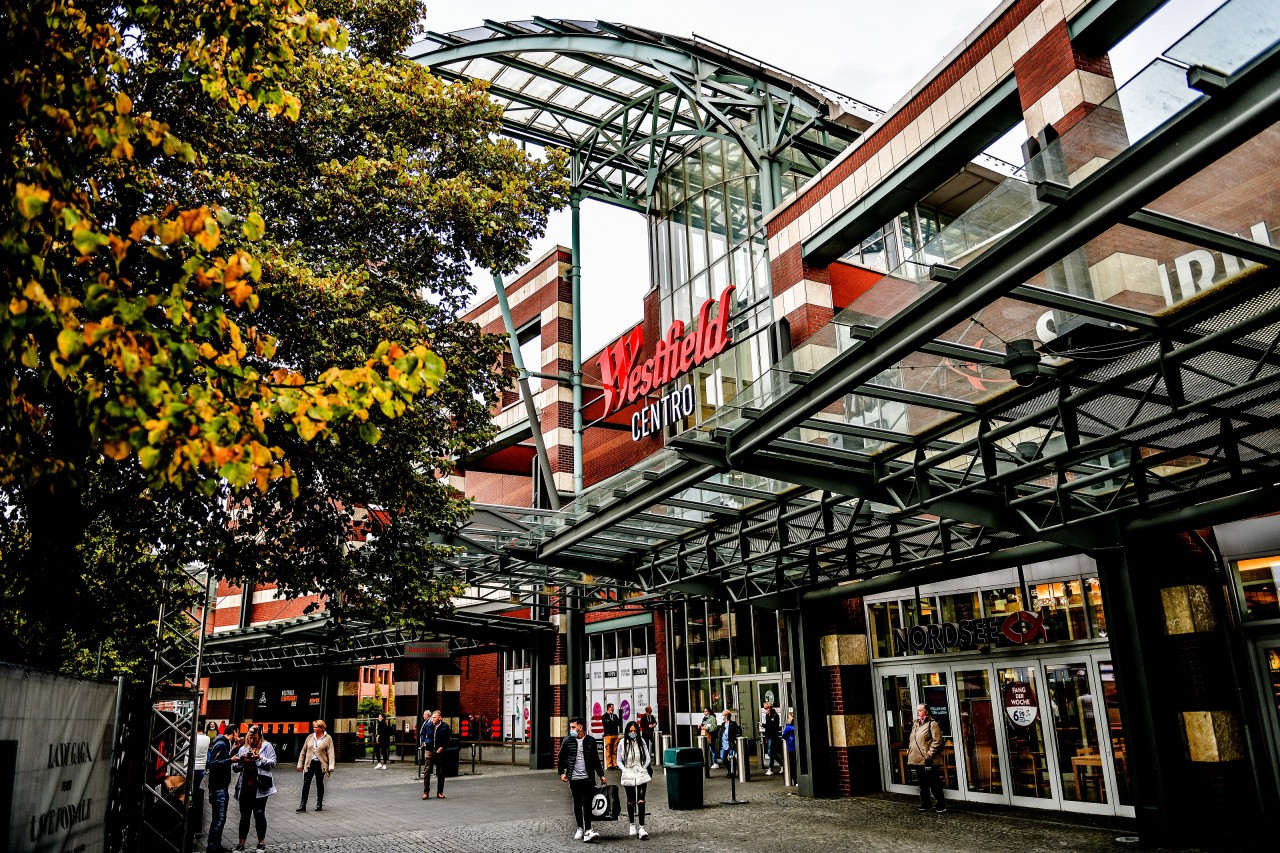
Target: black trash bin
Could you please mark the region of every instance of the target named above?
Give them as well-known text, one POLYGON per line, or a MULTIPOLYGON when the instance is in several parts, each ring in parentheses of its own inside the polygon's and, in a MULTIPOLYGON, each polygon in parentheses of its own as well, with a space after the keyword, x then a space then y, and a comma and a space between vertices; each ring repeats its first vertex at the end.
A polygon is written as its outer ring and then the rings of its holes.
POLYGON ((663 763, 666 768, 666 777, 669 808, 675 810, 697 809, 703 807, 703 793, 704 763, 702 750, 696 747, 683 747, 664 750, 663 763))

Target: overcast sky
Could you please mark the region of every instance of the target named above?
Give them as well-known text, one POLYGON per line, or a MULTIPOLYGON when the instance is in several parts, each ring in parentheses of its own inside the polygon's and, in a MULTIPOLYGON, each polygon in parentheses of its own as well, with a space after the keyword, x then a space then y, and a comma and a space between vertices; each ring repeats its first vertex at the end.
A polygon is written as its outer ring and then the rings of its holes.
MULTIPOLYGON (((577 0, 441 0, 428 6, 427 27, 443 33, 480 25, 484 19, 507 21, 540 17, 603 20, 635 25, 680 36, 697 34, 885 110, 901 98, 995 9, 999 0, 843 0, 740 0, 730 3, 695 0, 650 0, 624 3, 577 0)), ((641 215, 588 200, 582 208, 582 248, 584 356, 589 356, 640 318, 642 297, 649 285, 645 222, 641 215)), ((1220 0, 1171 0, 1139 37, 1113 51, 1112 60, 1118 83, 1129 78, 1161 49, 1217 5, 1220 0)), ((546 237, 535 246, 531 261, 557 243, 569 245, 569 219, 567 211, 552 217, 546 237)), ((481 300, 492 293, 491 279, 480 273, 475 279, 481 300)), ((1017 147, 1006 144, 992 153, 1011 159, 1017 147)))

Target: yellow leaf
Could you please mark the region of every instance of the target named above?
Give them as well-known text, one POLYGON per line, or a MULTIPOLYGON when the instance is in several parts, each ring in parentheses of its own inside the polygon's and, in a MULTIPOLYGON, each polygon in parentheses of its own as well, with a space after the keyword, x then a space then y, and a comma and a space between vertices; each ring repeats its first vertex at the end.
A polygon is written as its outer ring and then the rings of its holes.
POLYGON ((212 252, 216 248, 220 241, 220 230, 216 221, 212 217, 205 220, 202 228, 198 229, 194 234, 194 238, 197 243, 208 252, 212 252))
POLYGON ((29 304, 26 299, 21 299, 17 297, 12 297, 9 306, 10 313, 14 315, 22 315, 27 311, 29 304))
POLYGON ((132 103, 130 98, 123 92, 118 92, 115 100, 116 112, 120 115, 126 115, 132 110, 132 103))
POLYGON ((50 192, 42 188, 20 182, 16 183, 16 194, 18 202, 19 211, 24 218, 33 219, 43 211, 50 197, 50 192))
POLYGON ((103 453, 113 460, 120 461, 128 457, 132 448, 127 441, 117 439, 103 443, 103 453))

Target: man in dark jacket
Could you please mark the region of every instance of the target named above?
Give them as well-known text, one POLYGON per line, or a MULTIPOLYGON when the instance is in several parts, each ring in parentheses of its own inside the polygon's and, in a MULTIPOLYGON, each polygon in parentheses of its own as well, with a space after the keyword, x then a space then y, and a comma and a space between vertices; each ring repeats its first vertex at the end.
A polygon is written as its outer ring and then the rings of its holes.
POLYGON ((617 769, 617 749, 622 729, 622 722, 620 716, 614 712, 614 703, 608 703, 605 712, 601 717, 604 745, 604 763, 606 769, 617 769))
POLYGON ((207 727, 207 731, 212 740, 207 754, 206 771, 211 809, 211 820, 206 842, 207 853, 222 853, 222 835, 227 817, 228 790, 231 780, 231 749, 230 742, 226 736, 218 733, 217 724, 210 722, 207 727))
POLYGON ((563 739, 558 756, 557 767, 561 780, 569 783, 573 801, 574 813, 577 826, 574 839, 589 842, 599 837, 599 833, 591 828, 591 802, 595 792, 594 778, 598 777, 602 786, 608 784, 595 738, 586 733, 585 723, 581 717, 573 717, 569 722, 571 734, 563 739))
POLYGON ((386 715, 380 713, 377 718, 374 734, 374 749, 375 769, 387 769, 386 765, 389 759, 389 747, 394 730, 394 724, 387 722, 386 715))
MULTIPOLYGON (((453 737, 450 725, 442 719, 441 711, 436 710, 433 714, 429 725, 432 731, 431 738, 432 764, 437 780, 437 788, 436 797, 441 799, 445 798, 443 791, 445 783, 446 763, 444 757, 445 751, 452 746, 453 737)), ((427 784, 424 779, 424 795, 427 784)))

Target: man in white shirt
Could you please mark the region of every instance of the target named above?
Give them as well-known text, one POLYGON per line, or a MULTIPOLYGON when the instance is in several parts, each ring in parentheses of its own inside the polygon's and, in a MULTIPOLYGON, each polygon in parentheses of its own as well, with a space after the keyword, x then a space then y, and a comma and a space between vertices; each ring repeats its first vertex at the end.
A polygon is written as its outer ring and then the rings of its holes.
POLYGON ((195 772, 196 788, 201 786, 205 773, 208 753, 211 741, 209 737, 204 731, 199 731, 195 738, 195 761, 194 768, 195 772))

